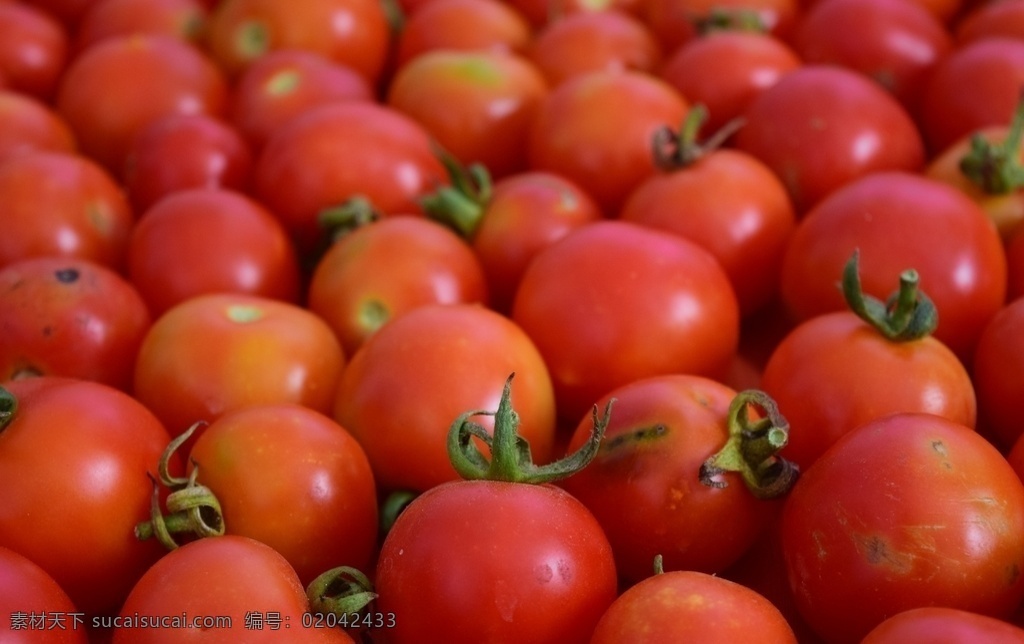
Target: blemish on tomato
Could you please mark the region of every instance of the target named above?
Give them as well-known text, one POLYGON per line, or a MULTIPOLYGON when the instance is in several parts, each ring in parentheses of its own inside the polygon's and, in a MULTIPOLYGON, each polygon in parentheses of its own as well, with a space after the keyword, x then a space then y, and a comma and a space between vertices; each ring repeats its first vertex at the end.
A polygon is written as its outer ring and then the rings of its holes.
POLYGON ((251 305, 231 305, 226 308, 225 313, 229 320, 242 324, 254 322, 259 320, 264 316, 264 312, 261 308, 251 305))
POLYGON ((662 438, 668 433, 668 427, 662 424, 658 424, 650 427, 645 427, 619 434, 613 437, 606 437, 600 449, 603 452, 608 453, 628 445, 645 442, 662 438))

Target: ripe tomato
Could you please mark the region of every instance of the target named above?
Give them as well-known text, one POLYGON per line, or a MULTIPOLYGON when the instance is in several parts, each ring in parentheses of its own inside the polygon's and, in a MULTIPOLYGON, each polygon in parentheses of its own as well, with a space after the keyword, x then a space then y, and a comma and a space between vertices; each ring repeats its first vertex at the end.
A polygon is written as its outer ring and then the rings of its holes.
POLYGON ((41 9, 20 3, 0 3, 0 72, 6 80, 8 87, 47 102, 51 99, 69 60, 69 38, 66 30, 56 19, 41 9))
POLYGON ((140 347, 134 378, 134 394, 162 420, 169 431, 177 435, 197 421, 212 421, 224 412, 247 405, 286 402, 298 403, 322 412, 328 412, 344 362, 342 349, 327 324, 314 314, 293 304, 245 294, 211 294, 194 297, 170 309, 154 322, 140 347))
POLYGON ((77 145, 70 127, 62 117, 48 104, 16 91, 0 89, 0 164, 6 158, 28 151, 35 150, 70 153, 75 151, 77 145))
POLYGON ((922 287, 937 306, 940 322, 934 336, 967 361, 983 327, 1002 305, 1006 294, 1006 259, 998 233, 980 207, 960 192, 944 184, 912 173, 889 172, 872 174, 850 183, 821 202, 798 226, 784 257, 780 290, 783 301, 795 319, 804 320, 829 311, 845 310, 842 293, 835 285, 847 260, 859 247, 864 292, 880 299, 892 291, 900 273, 911 266, 919 273, 922 287))
POLYGON ((1000 37, 1021 38, 1024 34, 1024 5, 1018 2, 979 2, 972 8, 968 10, 954 26, 953 35, 958 46, 962 46, 985 38, 1000 37))
POLYGON ((501 397, 503 380, 513 371, 516 375, 518 408, 524 421, 520 429, 538 462, 547 462, 552 456, 555 427, 555 409, 550 375, 534 344, 522 329, 505 317, 480 305, 464 304, 420 306, 393 320, 368 339, 352 358, 343 373, 334 404, 334 418, 360 441, 370 460, 378 485, 386 491, 405 489, 422 491, 457 477, 445 451, 445 438, 452 421, 467 409, 494 409, 501 397))
POLYGON ((1020 386, 1024 379, 1024 336, 1020 333, 1024 322, 1024 298, 1018 298, 997 312, 983 329, 979 339, 972 367, 973 382, 977 392, 981 424, 997 445, 1005 449, 1012 447, 1024 432, 1019 421, 1020 386))
POLYGON ((855 179, 877 171, 894 170, 917 171, 924 162, 924 147, 916 126, 904 108, 878 84, 858 73, 838 67, 823 65, 805 65, 788 73, 764 91, 753 101, 744 115, 745 124, 735 135, 735 146, 765 162, 782 180, 787 187, 799 216, 803 216, 808 210, 831 192, 855 179))
POLYGON ((959 609, 937 606, 913 608, 896 614, 883 621, 866 635, 860 644, 898 644, 910 641, 1000 642, 1006 644, 1024 644, 1024 630, 1003 620, 959 609))
POLYGON ((826 641, 857 642, 887 617, 911 608, 938 605, 1005 618, 1020 604, 1024 591, 1024 485, 1000 453, 980 435, 963 425, 929 414, 896 414, 865 424, 845 435, 804 472, 788 496, 783 513, 782 542, 790 581, 799 610, 805 619, 826 641))
POLYGON ((1008 274, 1008 301, 1012 301, 1024 295, 1024 227, 1021 227, 1006 243, 1006 247, 1008 274))
POLYGON ((752 12, 771 35, 787 42, 799 18, 799 0, 649 0, 642 5, 642 14, 660 41, 666 52, 672 52, 699 35, 702 23, 712 21, 723 14, 727 17, 745 12, 752 12))
POLYGON ((0 547, 0 611, 5 617, 0 633, 5 644, 87 644, 85 615, 78 610, 64 591, 48 573, 27 558, 8 548, 0 547))
POLYGON ((797 639, 786 620, 774 605, 756 592, 729 580, 702 572, 686 570, 656 574, 625 590, 609 607, 596 626, 591 644, 615 644, 628 641, 637 644, 670 642, 709 641, 775 644, 797 643, 797 639))
POLYGON ((176 37, 201 47, 206 34, 209 10, 202 0, 95 0, 83 15, 74 34, 74 45, 79 52, 92 45, 107 38, 138 33, 153 33, 176 37))
POLYGON ((0 271, 0 381, 41 375, 64 376, 101 382, 126 391, 131 388, 136 355, 151 322, 145 303, 133 285, 112 270, 88 261, 50 257, 42 257, 11 263, 0 271))
POLYGON ((711 254, 682 237, 622 221, 603 221, 581 227, 537 254, 524 273, 513 305, 512 316, 536 344, 552 374, 559 416, 574 424, 598 398, 614 388, 644 377, 669 373, 723 375, 736 350, 739 330, 739 309, 726 274, 711 254))
MULTIPOLYGON (((0 390, 5 418, 0 429, 0 544, 32 560, 54 578, 79 610, 93 617, 116 611, 137 579, 163 552, 158 544, 138 542, 133 535, 134 525, 148 516, 153 489, 145 474, 154 467, 170 437, 155 416, 130 396, 101 383, 45 376, 6 382, 0 390)), ((180 463, 172 462, 171 471, 178 471, 180 463)))

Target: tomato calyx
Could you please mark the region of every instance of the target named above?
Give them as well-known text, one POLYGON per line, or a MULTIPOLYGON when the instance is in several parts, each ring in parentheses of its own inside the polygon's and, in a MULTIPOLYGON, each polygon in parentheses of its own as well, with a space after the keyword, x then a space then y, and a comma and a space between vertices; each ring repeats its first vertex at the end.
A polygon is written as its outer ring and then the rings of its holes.
POLYGON ((439 187, 435 192, 424 196, 419 202, 429 217, 448 226, 467 239, 472 238, 482 219, 486 207, 492 197, 492 180, 489 172, 483 164, 476 163, 464 166, 450 154, 442 150, 436 153, 447 172, 452 185, 439 187))
POLYGON ((403 510, 414 500, 419 496, 419 493, 411 490, 397 490, 389 494, 381 505, 379 515, 379 529, 382 536, 386 536, 403 510))
POLYGON ((986 193, 992 195, 1008 194, 1024 187, 1024 167, 1020 160, 1020 152, 1021 144, 1024 139, 1024 93, 1017 106, 1005 139, 1000 144, 989 140, 979 133, 975 133, 970 140, 970 149, 960 161, 959 168, 963 174, 986 193))
POLYGON ((728 122, 709 138, 702 143, 698 143, 698 134, 708 117, 708 110, 704 104, 696 104, 689 110, 678 131, 667 126, 657 129, 652 136, 652 153, 655 166, 664 172, 673 172, 690 166, 722 146, 745 123, 741 117, 728 122))
POLYGON ((767 33, 769 28, 759 13, 752 9, 734 9, 719 7, 715 7, 705 15, 697 17, 694 21, 695 31, 701 36, 706 36, 717 32, 728 31, 739 31, 757 33, 767 33))
POLYGON ((699 479, 703 485, 723 489, 729 484, 719 476, 725 472, 735 472, 740 474, 751 493, 759 499, 772 499, 785 495, 795 483, 799 475, 799 467, 795 464, 776 455, 788 442, 788 421, 779 413, 776 403, 764 392, 757 390, 746 390, 737 394, 730 405, 727 416, 728 440, 721 450, 706 460, 700 467, 699 479), (763 414, 761 418, 751 419, 749 412, 751 405, 757 407, 763 414))
POLYGON ((369 199, 361 195, 357 195, 336 206, 326 208, 318 213, 317 219, 319 227, 326 233, 330 242, 335 242, 350 232, 379 220, 382 216, 369 199))
POLYGON ((235 40, 236 51, 246 60, 256 59, 266 53, 270 46, 270 33, 267 25, 261 21, 255 20, 250 20, 239 25, 235 40))
POLYGON ((497 411, 469 411, 459 416, 450 427, 447 443, 449 457, 456 472, 465 480, 483 480, 537 484, 547 483, 569 477, 582 469, 592 461, 597 454, 609 421, 614 399, 607 403, 603 415, 599 417, 598 406, 593 407, 593 427, 587 442, 574 452, 554 462, 538 466, 533 461, 528 441, 518 433, 519 417, 511 405, 511 389, 513 374, 506 380, 497 411), (482 426, 469 420, 474 416, 494 416, 493 436, 482 426), (478 439, 488 446, 491 456, 490 461, 479 449, 473 438, 478 439))
POLYGON ((369 578, 360 570, 347 566, 338 566, 319 575, 306 587, 306 595, 312 612, 316 614, 332 614, 342 617, 362 613, 378 596, 369 578))
POLYGON ((155 538, 170 551, 179 547, 172 534, 188 534, 201 538, 224 535, 226 529, 219 501, 210 489, 198 482, 199 465, 193 461, 192 470, 188 477, 177 477, 170 474, 169 463, 174 453, 200 427, 206 424, 198 421, 169 443, 158 464, 159 480, 148 473, 153 484, 150 520, 138 523, 134 531, 137 539, 144 540, 155 538), (161 484, 172 490, 167 496, 165 504, 169 514, 164 516, 160 507, 161 484))
POLYGON ((920 339, 933 333, 938 324, 938 312, 933 302, 919 287, 919 276, 916 270, 910 269, 901 272, 899 289, 884 302, 863 293, 859 275, 859 250, 855 250, 844 268, 842 283, 842 289, 848 305, 854 313, 888 339, 895 342, 907 342, 920 339))
POLYGON ((6 428, 14 418, 17 412, 18 404, 17 397, 7 389, 0 387, 0 433, 6 428))

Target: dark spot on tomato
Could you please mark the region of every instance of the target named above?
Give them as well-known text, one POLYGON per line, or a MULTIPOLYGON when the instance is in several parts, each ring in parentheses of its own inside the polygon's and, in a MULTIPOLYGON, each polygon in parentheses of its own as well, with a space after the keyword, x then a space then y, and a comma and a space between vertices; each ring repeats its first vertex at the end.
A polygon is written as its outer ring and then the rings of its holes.
POLYGON ((57 269, 54 274, 58 282, 68 284, 76 282, 80 276, 80 272, 74 268, 57 269))
POLYGON ((53 334, 54 330, 54 329, 51 325, 47 325, 43 327, 42 331, 42 335, 45 337, 49 337, 53 334))
POLYGON ((653 426, 641 428, 620 434, 610 438, 606 438, 601 447, 601 451, 608 452, 618 449, 628 444, 640 443, 661 438, 668 432, 668 428, 662 424, 658 424, 653 426))

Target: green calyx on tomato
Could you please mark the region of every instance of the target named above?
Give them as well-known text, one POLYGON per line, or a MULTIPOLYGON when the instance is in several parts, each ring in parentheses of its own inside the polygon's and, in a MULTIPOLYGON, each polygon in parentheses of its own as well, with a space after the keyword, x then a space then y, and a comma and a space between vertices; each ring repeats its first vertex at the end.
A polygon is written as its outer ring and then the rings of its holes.
POLYGON ((17 411, 18 405, 17 399, 11 392, 0 386, 0 432, 13 420, 17 411))
POLYGON ((204 423, 199 421, 170 442, 162 455, 158 466, 159 482, 150 474, 154 487, 151 505, 151 519, 136 525, 134 534, 140 541, 154 537, 169 550, 175 550, 179 544, 172 538, 174 534, 189 534, 200 538, 224 535, 225 527, 220 503, 211 490, 197 481, 199 468, 195 462, 189 477, 175 477, 169 473, 169 462, 176 450, 204 423), (172 491, 168 494, 165 503, 169 514, 165 516, 160 509, 161 483, 172 491))
POLYGON ((311 612, 318 614, 333 614, 341 616, 361 613, 365 609, 378 597, 369 578, 358 569, 347 566, 338 566, 319 575, 306 587, 306 593, 310 606, 311 612))
POLYGON ((472 238, 483 216, 484 211, 492 196, 492 182, 489 171, 483 164, 475 163, 464 167, 450 153, 439 149, 436 153, 449 175, 451 185, 440 187, 437 191, 422 198, 420 203, 428 215, 433 219, 448 226, 467 239, 472 238))
POLYGON ((788 442, 788 421, 779 413, 776 403, 764 392, 757 390, 746 390, 737 394, 730 404, 727 420, 729 438, 721 450, 706 460, 700 467, 699 478, 702 484, 710 487, 723 488, 728 484, 718 476, 724 472, 735 472, 740 474, 751 493, 759 499, 772 499, 785 495, 795 483, 800 471, 797 465, 776 455, 788 442), (752 405, 760 409, 764 416, 752 420, 748 411, 752 405))
POLYGON ((899 289, 884 302, 863 293, 859 275, 859 250, 855 250, 844 269, 842 281, 842 289, 849 307, 859 317, 888 339, 895 342, 906 342, 920 339, 933 333, 938 324, 938 312, 933 302, 919 287, 919 276, 916 270, 910 269, 901 272, 899 289))
POLYGON ((752 9, 740 9, 717 7, 710 10, 706 15, 698 17, 694 22, 695 29, 702 37, 716 32, 727 31, 741 31, 759 33, 768 33, 768 27, 758 12, 752 9))
POLYGON ((970 141, 970 150, 960 161, 960 171, 987 194, 1007 194, 1024 187, 1024 168, 1020 161, 1020 149, 1024 134, 1024 93, 1022 93, 1005 139, 1000 144, 990 141, 980 134, 974 134, 970 141))
POLYGON ((697 143, 700 130, 709 117, 706 105, 696 104, 690 109, 677 132, 668 126, 661 127, 652 134, 652 153, 655 166, 664 172, 671 172, 688 167, 722 146, 744 123, 740 117, 727 123, 713 135, 702 143, 697 143))
POLYGON ((456 472, 464 479, 540 484, 567 478, 586 467, 596 456, 609 421, 613 399, 607 403, 603 416, 599 417, 597 405, 593 409, 593 428, 587 442, 574 452, 554 462, 538 466, 533 461, 528 441, 518 434, 519 417, 511 405, 511 388, 513 374, 506 380, 497 411, 470 411, 459 416, 450 427, 447 444, 449 457, 456 472), (494 416, 493 436, 482 426, 469 420, 474 416, 494 416), (474 438, 479 439, 490 449, 490 461, 478 448, 474 438))
POLYGON ((326 208, 318 213, 318 225, 326 232, 329 242, 333 242, 355 230, 378 220, 382 216, 369 199, 361 195, 357 195, 336 206, 326 208))

